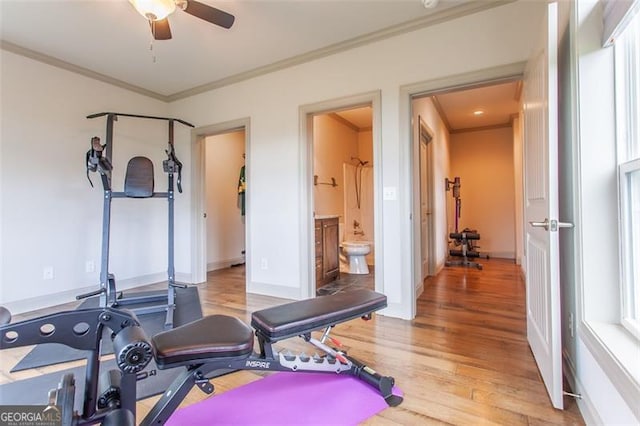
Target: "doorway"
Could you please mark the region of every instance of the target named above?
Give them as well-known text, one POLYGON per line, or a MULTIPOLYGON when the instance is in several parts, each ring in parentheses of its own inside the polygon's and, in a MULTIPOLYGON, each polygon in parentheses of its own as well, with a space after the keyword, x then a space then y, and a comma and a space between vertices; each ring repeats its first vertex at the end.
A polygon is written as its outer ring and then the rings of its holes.
POLYGON ((455 231, 455 204, 445 185, 446 179, 453 180, 456 176, 461 178, 461 206, 460 229, 477 229, 481 237, 479 244, 484 253, 493 257, 519 260, 522 252, 517 234, 522 231, 521 216, 522 206, 516 193, 521 193, 521 143, 519 120, 521 87, 521 75, 463 85, 458 87, 414 92, 410 97, 411 115, 418 126, 412 127, 413 159, 414 216, 421 219, 414 221, 414 271, 416 296, 422 288, 428 263, 423 251, 433 255, 433 276, 445 266, 446 260, 455 249, 449 235, 455 231), (428 154, 423 140, 428 139, 423 130, 425 123, 434 137, 431 142, 431 155, 433 159, 432 232, 425 231, 427 224, 424 220, 425 211, 429 211, 425 203, 422 183, 425 179, 422 166, 428 154), (421 239, 426 233, 428 242, 421 239))
POLYGON ((374 288, 375 264, 375 242, 373 133, 372 128, 373 115, 371 105, 362 105, 313 115, 313 166, 314 180, 313 201, 315 224, 314 235, 316 250, 314 259, 316 267, 316 294, 330 294, 353 288, 374 288))
MULTIPOLYGON (((370 287, 382 292, 382 250, 376 250, 382 246, 381 217, 380 210, 382 206, 379 195, 381 174, 377 168, 381 155, 380 126, 380 91, 368 93, 300 107, 300 124, 302 145, 301 154, 302 173, 301 202, 302 221, 301 246, 307 248, 300 253, 301 281, 309 284, 301 288, 301 298, 315 297, 320 276, 317 267, 321 265, 316 257, 316 220, 333 216, 338 232, 334 239, 340 244, 339 231, 341 227, 343 239, 356 231, 353 237, 369 238, 370 246, 369 261, 375 269, 370 287), (323 131, 321 120, 335 129, 342 129, 331 138, 336 143, 342 142, 339 154, 327 151, 316 154, 314 141, 318 130, 323 131), (354 219, 353 215, 358 213, 357 202, 364 206, 365 198, 371 211, 365 225, 362 217, 354 219), (361 126, 355 125, 353 114, 366 114, 371 125, 361 126), (345 213, 344 204, 350 205, 349 195, 353 195, 355 207, 353 212, 345 213), (359 136, 370 141, 361 150, 359 146, 359 136), (335 159, 327 162, 317 162, 326 155, 335 159), (345 182, 351 189, 345 192, 345 182), (357 180, 358 184, 357 195, 354 187, 357 180), (341 133, 352 135, 346 139, 341 133), (346 215, 350 223, 345 223, 346 215), (364 189, 368 185, 366 196, 364 189), (334 200, 328 203, 325 199, 334 200), (345 140, 353 141, 346 144, 345 140), (347 146, 353 147, 350 151, 347 146)), ((346 278, 349 273, 342 273, 346 278)))
POLYGON ((246 205, 245 130, 244 128, 205 137, 205 183, 206 205, 206 236, 207 272, 234 266, 240 266, 245 264, 245 248, 246 234, 245 229, 246 205))
MULTIPOLYGON (((245 118, 192 129, 191 135, 192 176, 191 189, 192 209, 191 254, 192 282, 197 283, 207 282, 207 271, 250 262, 251 209, 250 194, 251 169, 250 164, 250 118, 245 118), (224 163, 224 181, 208 183, 207 177, 216 174, 216 161, 224 163), (241 195, 237 192, 243 164, 247 187, 244 196, 244 216, 242 212, 241 195), (224 227, 232 222, 235 231, 227 233, 224 227), (211 154, 213 163, 208 165, 207 154, 211 154), (219 237, 222 238, 222 242, 209 243, 219 237), (209 233, 209 227, 215 228, 209 233)), ((245 268, 245 288, 251 282, 251 268, 245 268)))

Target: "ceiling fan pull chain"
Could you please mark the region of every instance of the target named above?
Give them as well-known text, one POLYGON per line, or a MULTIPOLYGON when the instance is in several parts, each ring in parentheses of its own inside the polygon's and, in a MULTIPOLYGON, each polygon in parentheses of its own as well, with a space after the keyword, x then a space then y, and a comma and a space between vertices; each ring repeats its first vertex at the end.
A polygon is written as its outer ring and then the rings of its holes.
POLYGON ((152 30, 152 34, 149 48, 153 63, 156 63, 156 56, 153 49, 154 45, 155 35, 156 31, 155 30, 155 22, 151 20, 148 22, 150 22, 152 30))

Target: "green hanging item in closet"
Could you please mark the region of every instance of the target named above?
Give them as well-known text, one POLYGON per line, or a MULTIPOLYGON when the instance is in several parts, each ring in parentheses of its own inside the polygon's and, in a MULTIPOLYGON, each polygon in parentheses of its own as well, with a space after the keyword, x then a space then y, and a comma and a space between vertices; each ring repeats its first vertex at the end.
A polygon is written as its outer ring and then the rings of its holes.
POLYGON ((244 216, 245 214, 245 200, 246 184, 245 171, 245 167, 243 164, 240 171, 240 175, 239 179, 238 186, 239 201, 241 209, 241 215, 244 216))

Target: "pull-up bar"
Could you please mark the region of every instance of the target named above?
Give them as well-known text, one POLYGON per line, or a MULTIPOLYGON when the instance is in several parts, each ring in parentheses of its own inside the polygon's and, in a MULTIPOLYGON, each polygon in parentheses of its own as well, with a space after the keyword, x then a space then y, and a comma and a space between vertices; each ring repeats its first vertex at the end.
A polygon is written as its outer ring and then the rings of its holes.
POLYGON ((180 123, 189 127, 195 127, 195 126, 181 119, 164 117, 153 116, 132 114, 112 112, 101 112, 97 113, 86 116, 89 119, 101 117, 106 115, 115 117, 120 116, 130 117, 137 118, 152 119, 168 121, 176 121, 180 123))

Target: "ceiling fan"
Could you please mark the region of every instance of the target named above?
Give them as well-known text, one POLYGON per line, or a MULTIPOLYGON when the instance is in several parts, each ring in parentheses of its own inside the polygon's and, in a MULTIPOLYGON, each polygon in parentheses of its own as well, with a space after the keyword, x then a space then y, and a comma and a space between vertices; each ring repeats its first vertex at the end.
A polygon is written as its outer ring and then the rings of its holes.
POLYGON ((168 20, 168 16, 178 8, 187 13, 211 23, 227 29, 233 25, 235 18, 233 15, 198 1, 194 0, 129 0, 139 13, 146 18, 149 22, 154 40, 167 40, 172 38, 171 32, 168 20))

